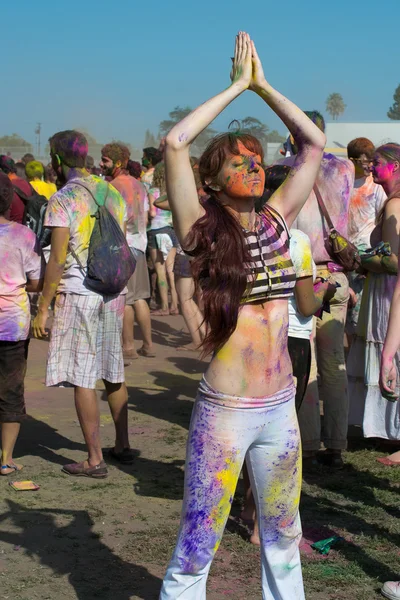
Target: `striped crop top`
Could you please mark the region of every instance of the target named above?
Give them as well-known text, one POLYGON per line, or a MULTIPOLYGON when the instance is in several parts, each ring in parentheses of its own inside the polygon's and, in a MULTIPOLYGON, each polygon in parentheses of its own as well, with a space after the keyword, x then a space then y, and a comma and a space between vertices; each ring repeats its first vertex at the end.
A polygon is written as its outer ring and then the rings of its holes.
POLYGON ((249 303, 264 299, 287 298, 291 296, 296 282, 295 270, 290 257, 289 242, 289 233, 283 218, 270 206, 264 205, 263 211, 256 217, 255 231, 243 230, 249 252, 253 260, 251 264, 247 266, 248 278, 248 287, 241 303, 249 303))

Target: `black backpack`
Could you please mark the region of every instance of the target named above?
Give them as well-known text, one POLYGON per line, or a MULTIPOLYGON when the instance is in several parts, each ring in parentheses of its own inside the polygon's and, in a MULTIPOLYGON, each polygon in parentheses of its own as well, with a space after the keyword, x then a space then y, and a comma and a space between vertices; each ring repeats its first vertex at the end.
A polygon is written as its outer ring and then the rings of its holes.
POLYGON ((83 184, 74 181, 74 185, 79 185, 91 194, 98 208, 97 212, 91 216, 96 219, 89 243, 88 257, 86 269, 75 252, 70 248, 71 253, 85 275, 85 283, 89 289, 103 295, 115 295, 122 292, 136 268, 136 261, 129 247, 121 227, 105 205, 109 190, 108 185, 104 205, 99 205, 93 193, 83 184))
POLYGON ((32 193, 31 196, 27 196, 15 185, 13 185, 14 191, 24 203, 25 207, 23 219, 23 224, 30 228, 35 233, 38 238, 42 248, 48 246, 51 241, 51 229, 44 227, 44 222, 46 210, 48 203, 47 198, 37 193, 35 189, 31 186, 32 193))

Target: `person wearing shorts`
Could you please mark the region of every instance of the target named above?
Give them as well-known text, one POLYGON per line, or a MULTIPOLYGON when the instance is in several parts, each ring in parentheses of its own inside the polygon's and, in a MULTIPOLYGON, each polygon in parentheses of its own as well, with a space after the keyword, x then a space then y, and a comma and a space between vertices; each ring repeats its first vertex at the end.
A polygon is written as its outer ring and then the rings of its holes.
POLYGON ((147 236, 146 231, 149 208, 146 186, 128 173, 127 168, 130 152, 127 146, 118 142, 113 142, 102 147, 102 158, 100 164, 103 174, 112 178, 112 185, 119 191, 126 203, 127 215, 126 238, 129 246, 136 259, 136 268, 127 285, 127 291, 125 303, 122 340, 123 345, 124 365, 129 365, 132 360, 140 356, 155 357, 152 340, 150 309, 147 300, 151 296, 149 275, 146 260, 147 236), (142 347, 136 352, 134 345, 134 326, 135 318, 142 333, 143 342, 142 347))
POLYGON ((157 202, 164 194, 166 190, 165 185, 165 167, 164 163, 159 163, 155 170, 151 188, 149 192, 149 199, 150 209, 149 214, 151 219, 150 226, 148 233, 148 245, 150 257, 153 263, 157 276, 157 284, 161 301, 161 306, 159 310, 153 311, 153 315, 158 316, 179 315, 178 298, 175 286, 175 280, 173 271, 176 254, 176 250, 179 244, 178 240, 172 225, 172 211, 159 209, 157 206, 157 202), (171 300, 169 305, 168 291, 170 292, 171 300))
POLYGON ((79 420, 88 449, 88 458, 84 461, 63 466, 63 471, 70 475, 103 478, 109 474, 103 458, 100 436, 100 417, 96 394, 96 384, 99 379, 103 379, 116 433, 115 446, 108 452, 116 460, 128 464, 133 462, 134 456, 129 445, 127 399, 121 341, 122 327, 125 299, 123 294, 110 296, 98 294, 87 287, 85 281, 89 245, 97 210, 96 204, 105 205, 124 231, 126 220, 126 205, 120 193, 109 183, 85 171, 85 162, 88 150, 87 139, 80 133, 72 130, 56 133, 50 140, 50 149, 52 164, 63 187, 50 199, 46 212, 45 225, 52 228, 52 239, 51 250, 37 316, 34 321, 34 333, 39 338, 44 336, 49 306, 56 293, 55 310, 48 355, 46 379, 46 386, 74 386, 75 403, 79 420))
POLYGON ((26 371, 30 326, 30 310, 28 292, 38 292, 42 288, 45 264, 39 242, 34 232, 22 225, 8 220, 13 199, 13 189, 11 181, 5 174, 0 173, 0 254, 2 258, 0 265, 0 412, 1 434, 1 475, 9 475, 22 469, 22 465, 15 463, 13 457, 14 448, 20 430, 20 426, 26 415, 24 396, 24 380, 26 371))

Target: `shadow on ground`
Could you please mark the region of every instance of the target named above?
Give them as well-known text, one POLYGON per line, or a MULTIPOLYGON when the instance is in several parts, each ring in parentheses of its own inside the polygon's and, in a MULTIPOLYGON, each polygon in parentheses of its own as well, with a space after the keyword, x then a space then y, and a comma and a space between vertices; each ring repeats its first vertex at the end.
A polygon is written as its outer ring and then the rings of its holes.
POLYGON ((56 508, 28 509, 14 501, 6 500, 9 510, 0 516, 0 524, 9 520, 13 527, 19 528, 20 532, 3 531, 0 526, 0 540, 23 550, 29 555, 37 558, 42 566, 50 567, 55 577, 66 575, 79 600, 88 600, 99 598, 106 600, 130 600, 133 596, 145 600, 157 599, 161 585, 161 580, 154 576, 144 567, 126 562, 111 551, 109 547, 102 543, 97 534, 92 531, 93 521, 86 510, 65 510, 56 508), (56 519, 69 521, 65 526, 57 526, 56 519))

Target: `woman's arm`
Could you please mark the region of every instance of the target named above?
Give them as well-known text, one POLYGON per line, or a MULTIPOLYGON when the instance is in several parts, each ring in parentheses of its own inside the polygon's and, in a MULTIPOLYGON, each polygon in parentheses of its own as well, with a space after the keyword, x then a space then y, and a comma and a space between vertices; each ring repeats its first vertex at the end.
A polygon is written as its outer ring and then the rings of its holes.
POLYGON ((155 201, 153 194, 150 193, 148 196, 149 200, 149 208, 148 215, 150 220, 154 218, 156 216, 156 212, 155 201))
POLYGON ((204 214, 204 210, 199 203, 195 180, 189 157, 190 145, 196 138, 228 105, 249 87, 252 71, 250 37, 241 31, 236 38, 235 54, 232 73, 232 83, 229 87, 194 110, 171 130, 166 137, 165 156, 165 161, 167 188, 167 194, 174 220, 174 226, 179 239, 183 243, 193 224, 204 214))
POLYGON ((295 139, 299 150, 294 164, 284 184, 272 195, 268 202, 274 208, 285 218, 289 228, 297 216, 312 190, 320 165, 326 141, 325 135, 305 114, 301 109, 269 85, 265 78, 262 66, 253 41, 251 42, 253 67, 250 89, 257 93, 281 119, 295 139))
POLYGON ((67 256, 70 233, 70 229, 66 227, 53 227, 52 232, 50 258, 46 268, 42 294, 39 300, 38 311, 33 323, 33 333, 36 338, 40 338, 46 336, 46 323, 48 316, 48 309, 55 295, 63 273, 67 256))
POLYGON ((336 287, 328 281, 313 284, 313 277, 304 277, 296 280, 295 295, 297 309, 304 317, 308 317, 314 315, 322 305, 324 301, 329 301, 336 294, 336 287))
POLYGON ((397 277, 397 281, 392 300, 390 311, 388 327, 385 342, 383 347, 381 360, 380 383, 382 394, 389 399, 394 399, 397 380, 397 371, 394 362, 394 358, 400 346, 400 329, 399 325, 400 319, 400 272, 397 277))
POLYGON ((393 275, 397 275, 398 271, 398 254, 400 230, 400 198, 393 198, 386 203, 384 213, 382 231, 382 240, 392 248, 397 249, 397 252, 392 252, 390 256, 376 256, 362 258, 362 265, 366 270, 378 273, 385 273, 393 275))

